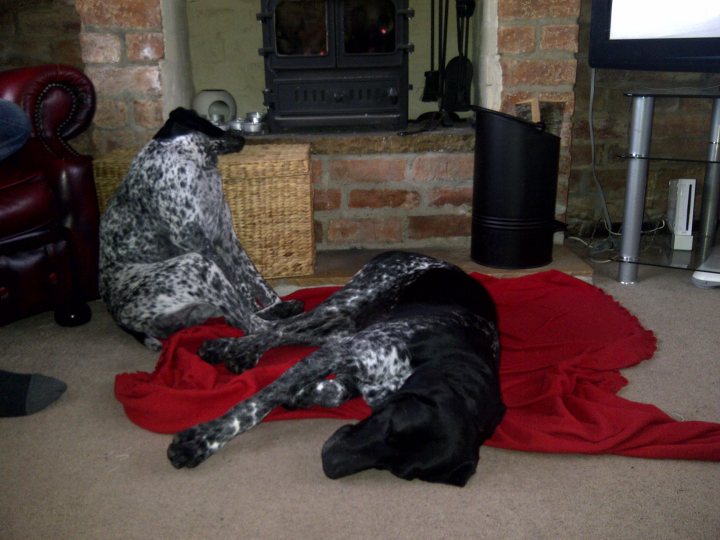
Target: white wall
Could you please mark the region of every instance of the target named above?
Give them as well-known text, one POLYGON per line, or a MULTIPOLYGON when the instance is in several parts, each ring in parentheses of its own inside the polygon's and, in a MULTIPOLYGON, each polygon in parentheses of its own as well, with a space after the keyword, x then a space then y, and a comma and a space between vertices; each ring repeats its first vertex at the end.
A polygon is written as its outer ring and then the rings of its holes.
POLYGON ((163 81, 163 118, 167 118, 170 111, 179 106, 190 107, 194 93, 187 18, 185 0, 161 0, 161 5, 164 37, 165 57, 160 64, 163 81))

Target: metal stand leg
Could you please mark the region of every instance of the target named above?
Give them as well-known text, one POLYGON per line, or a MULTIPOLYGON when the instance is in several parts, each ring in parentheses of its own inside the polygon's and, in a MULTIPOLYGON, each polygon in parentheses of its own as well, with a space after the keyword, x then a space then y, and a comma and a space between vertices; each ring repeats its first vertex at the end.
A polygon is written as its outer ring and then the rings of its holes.
POLYGON ((710 134, 707 155, 707 160, 702 197, 702 204, 699 233, 699 241, 704 242, 710 246, 714 245, 718 218, 718 206, 720 202, 720 158, 720 99, 714 99, 712 113, 710 134))
POLYGON ((638 96, 633 98, 632 106, 627 169, 625 202, 619 264, 618 279, 621 283, 629 284, 637 282, 638 268, 637 264, 639 253, 647 180, 648 163, 647 159, 650 145, 654 104, 654 96, 638 96))

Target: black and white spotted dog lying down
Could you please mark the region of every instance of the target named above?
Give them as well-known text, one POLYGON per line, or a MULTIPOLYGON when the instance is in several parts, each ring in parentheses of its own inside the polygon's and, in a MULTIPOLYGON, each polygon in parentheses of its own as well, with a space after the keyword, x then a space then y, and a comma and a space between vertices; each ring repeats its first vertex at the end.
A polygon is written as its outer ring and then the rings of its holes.
POLYGON ((423 255, 391 251, 374 258, 345 285, 312 311, 269 323, 261 332, 241 337, 208 341, 200 349, 201 356, 210 363, 223 361, 234 373, 253 366, 265 350, 281 345, 302 344, 321 346, 269 385, 232 408, 225 415, 177 434, 166 452, 174 467, 195 467, 235 437, 258 424, 275 407, 337 406, 358 394, 372 407, 372 414, 361 422, 340 428, 322 447, 323 470, 331 478, 338 478, 371 468, 385 469, 400 477, 463 486, 476 470, 480 445, 492 434, 505 413, 498 377, 500 351, 495 307, 485 287, 455 266, 423 255))
POLYGON ((151 348, 160 349, 161 339, 180 329, 199 324, 211 317, 224 316, 228 322, 250 333, 264 328, 265 320, 295 314, 303 310, 299 302, 284 303, 258 272, 236 237, 217 166, 217 155, 240 151, 244 144, 244 138, 226 132, 189 110, 178 108, 172 112, 162 129, 141 149, 101 218, 100 233, 100 291, 102 299, 116 322, 151 348))

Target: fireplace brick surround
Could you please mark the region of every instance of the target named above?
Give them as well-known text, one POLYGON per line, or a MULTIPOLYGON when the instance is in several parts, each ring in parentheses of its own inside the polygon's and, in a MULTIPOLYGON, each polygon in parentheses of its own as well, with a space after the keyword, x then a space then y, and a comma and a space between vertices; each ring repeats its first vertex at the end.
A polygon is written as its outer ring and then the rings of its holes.
MULTIPOLYGON (((470 128, 406 137, 388 133, 347 135, 312 140, 316 228, 319 249, 358 247, 411 247, 415 245, 463 245, 469 240, 474 136, 470 128)), ((163 0, 61 0, 65 4, 73 4, 80 19, 81 62, 98 89, 98 106, 92 137, 93 152, 98 155, 118 147, 134 146, 150 138, 163 121, 167 80, 163 81, 163 64, 166 60, 163 0)), ((502 76, 499 109, 513 113, 515 103, 531 98, 564 102, 564 109, 556 217, 565 220, 567 204, 574 93, 580 0, 497 0, 497 60, 502 76)))

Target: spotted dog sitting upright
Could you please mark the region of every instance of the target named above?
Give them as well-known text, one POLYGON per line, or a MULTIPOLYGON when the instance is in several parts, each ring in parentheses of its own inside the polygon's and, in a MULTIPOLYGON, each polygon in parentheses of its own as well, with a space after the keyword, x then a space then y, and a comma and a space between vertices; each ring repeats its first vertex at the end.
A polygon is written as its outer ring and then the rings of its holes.
POLYGON ((283 303, 258 272, 236 237, 217 168, 217 155, 240 151, 245 143, 243 137, 226 133, 191 111, 180 108, 173 111, 162 128, 134 159, 126 176, 109 203, 100 225, 100 294, 116 322, 151 348, 158 349, 163 338, 180 329, 202 323, 210 317, 224 316, 228 322, 250 333, 264 328, 267 319, 291 315, 303 311, 300 302, 283 303))
POLYGON ((300 361, 272 383, 215 420, 194 427, 176 435, 167 452, 174 467, 194 467, 220 449, 228 441, 258 424, 275 407, 337 406, 358 394, 372 407, 372 415, 357 424, 342 427, 325 444, 321 455, 326 476, 337 478, 370 468, 386 469, 401 477, 463 486, 476 470, 480 445, 491 436, 505 413, 499 386, 499 344, 495 306, 483 285, 453 265, 422 255, 392 251, 374 258, 343 287, 310 312, 270 323, 263 331, 237 339, 208 340, 199 352, 208 362, 224 361, 228 368, 236 372, 255 364, 260 355, 271 347, 292 344, 319 345, 319 349, 300 361))

